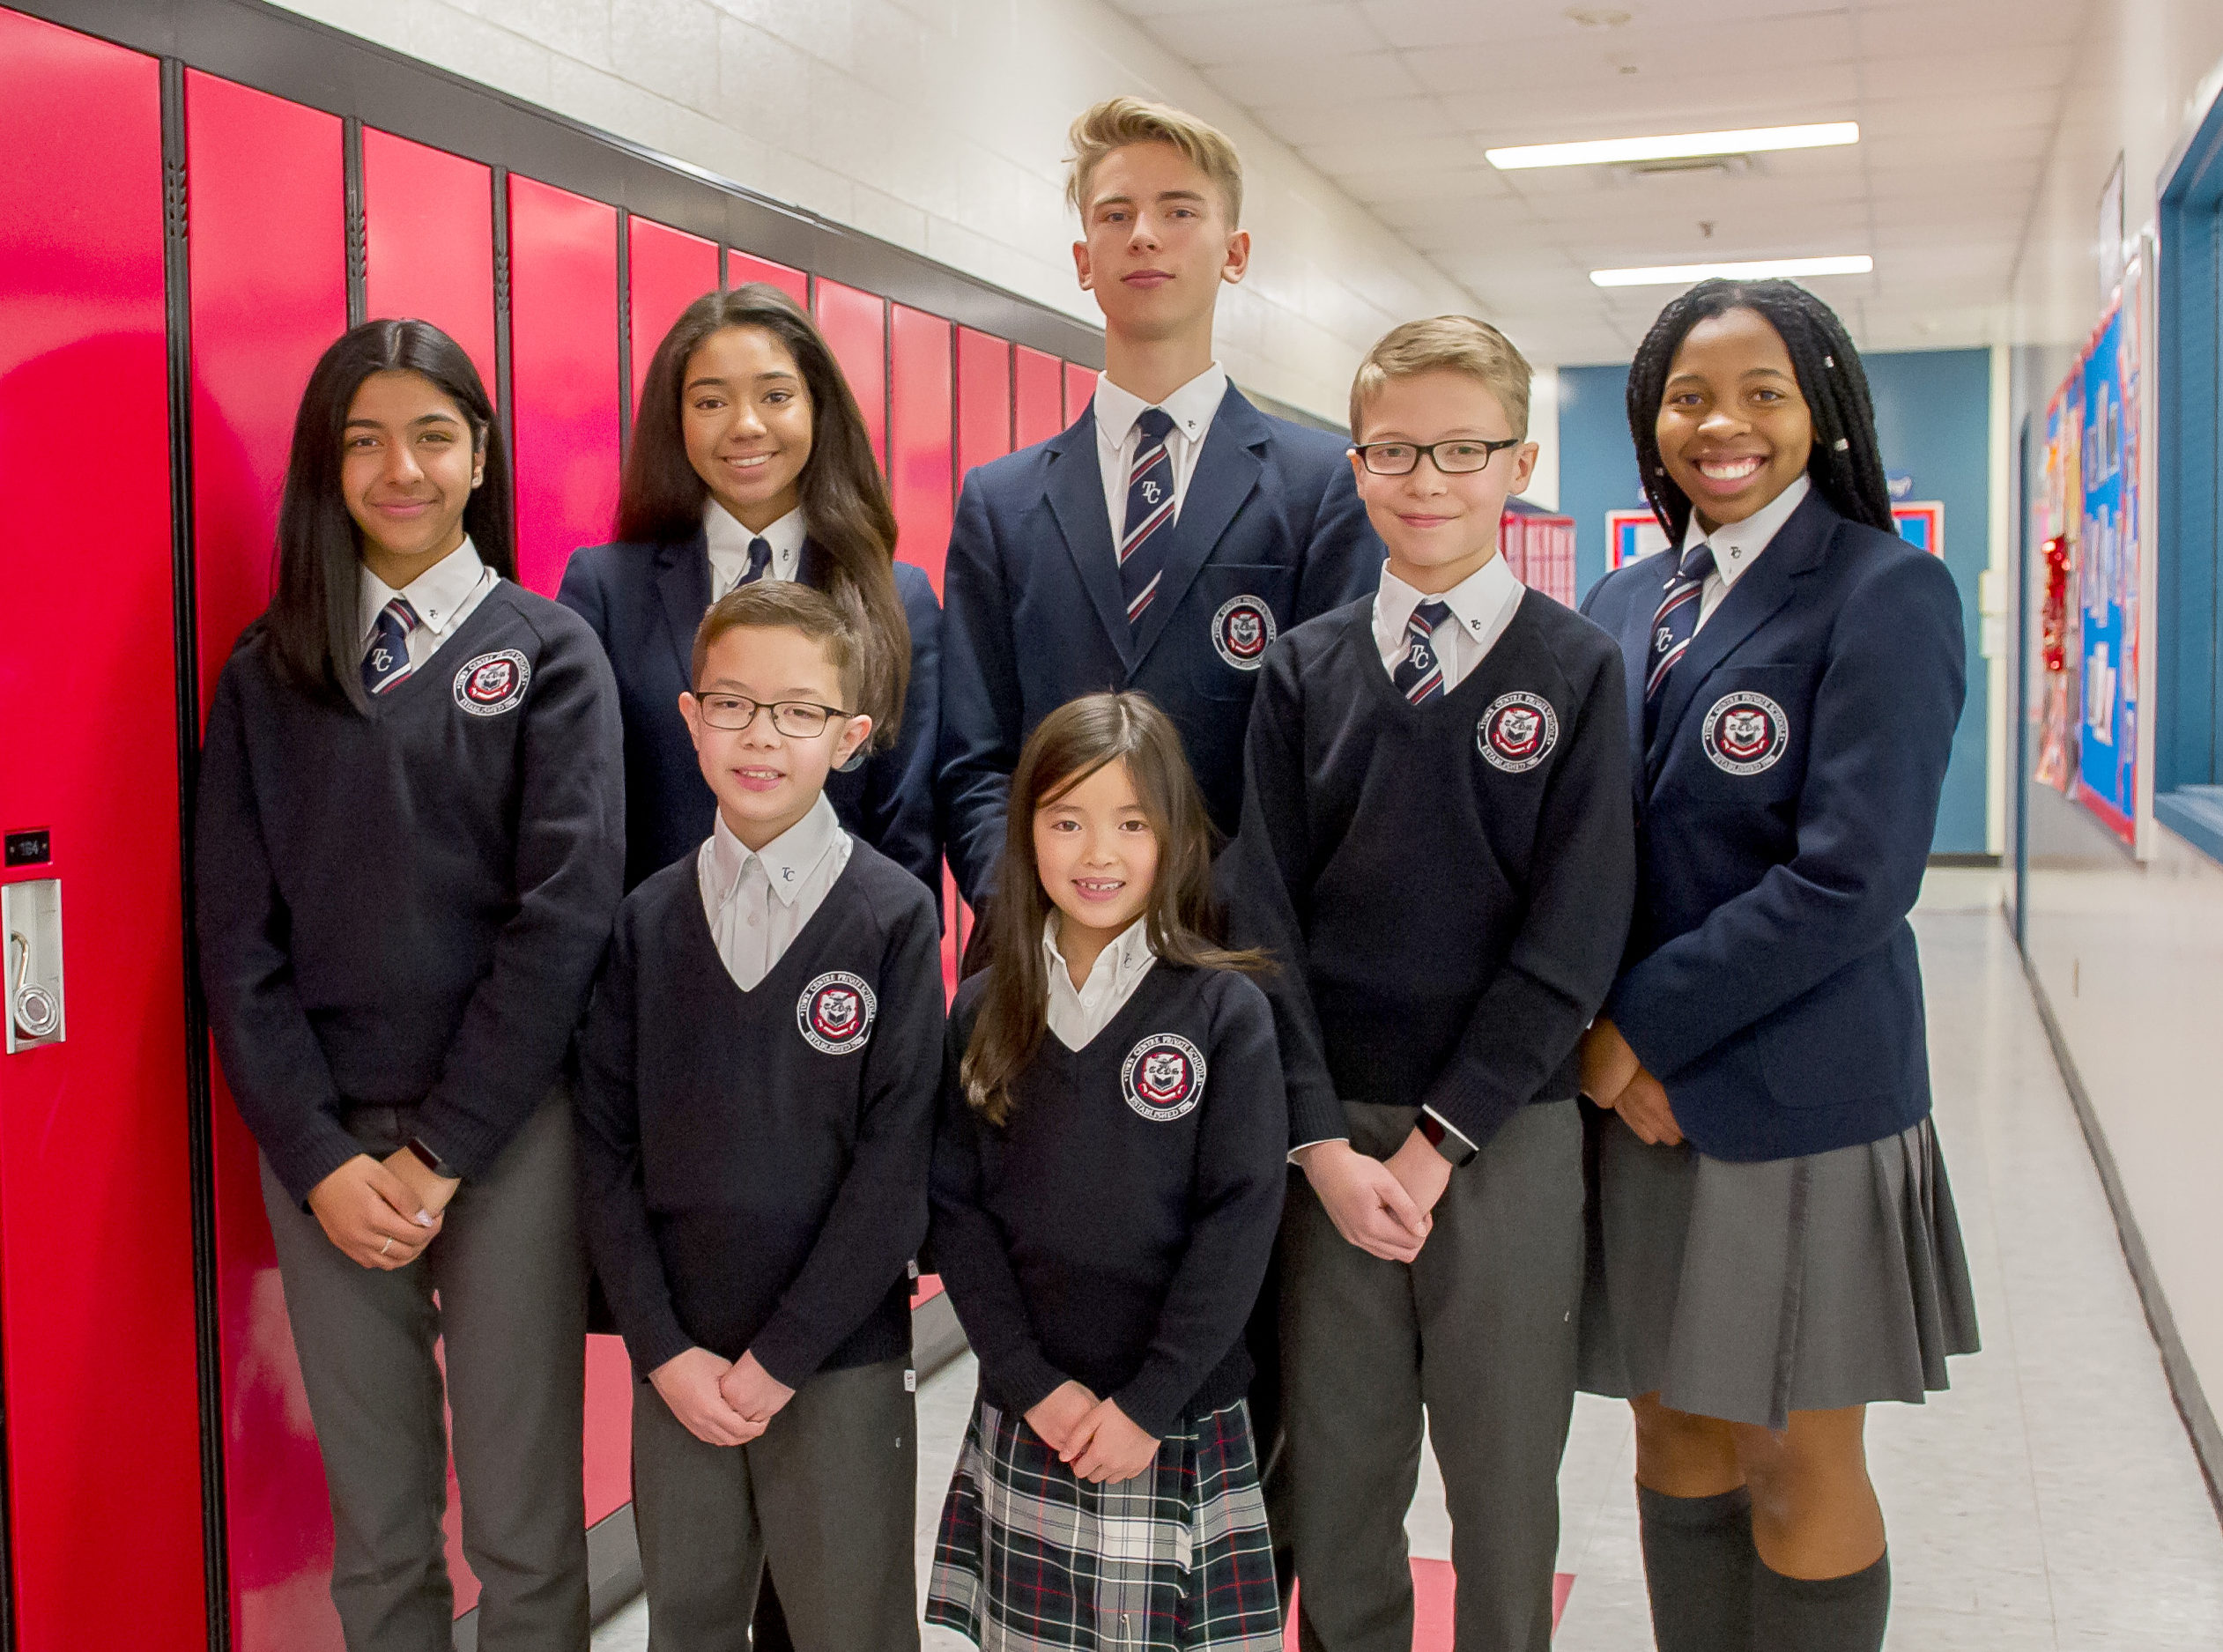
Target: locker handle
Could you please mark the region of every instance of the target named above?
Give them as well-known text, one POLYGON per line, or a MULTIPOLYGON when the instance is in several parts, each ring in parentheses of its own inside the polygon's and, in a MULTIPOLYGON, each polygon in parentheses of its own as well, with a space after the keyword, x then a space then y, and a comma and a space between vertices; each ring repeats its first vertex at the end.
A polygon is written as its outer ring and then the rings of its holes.
POLYGON ((0 885, 0 924, 7 937, 6 969, 0 986, 6 995, 5 1050, 11 1054, 63 1041, 65 1035, 59 880, 48 878, 0 885))

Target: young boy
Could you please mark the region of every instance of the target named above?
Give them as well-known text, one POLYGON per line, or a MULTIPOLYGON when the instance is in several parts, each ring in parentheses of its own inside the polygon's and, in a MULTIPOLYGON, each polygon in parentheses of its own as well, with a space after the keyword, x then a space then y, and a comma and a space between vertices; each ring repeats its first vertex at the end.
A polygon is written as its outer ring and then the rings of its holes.
POLYGON ((767 1559, 799 1652, 917 1647, 914 1553, 915 1445, 909 1357, 908 1265, 922 1239, 944 1018, 933 898, 913 875, 841 830, 823 792, 827 774, 869 739, 870 718, 844 710, 860 697, 860 641, 830 598, 800 583, 765 582, 739 588, 710 608, 694 639, 691 691, 678 700, 719 809, 710 840, 641 884, 623 903, 582 1041, 580 1145, 589 1246, 644 1389, 634 1401, 634 1502, 647 1594, 658 1647, 679 1652, 742 1648, 767 1559))
POLYGON ((1618 648, 1604 632, 1517 582, 1497 555, 1505 499, 1526 485, 1538 449, 1525 440, 1530 371, 1514 346, 1485 323, 1448 315, 1398 327, 1373 349, 1353 383, 1352 473, 1389 553, 1375 595, 1290 633, 1265 660, 1249 725, 1241 837, 1222 863, 1239 940, 1271 948, 1283 967, 1264 981, 1278 1011, 1299 1166, 1282 1229, 1282 1357, 1292 1530, 1307 1652, 1382 1652, 1412 1645, 1412 1605, 1404 1530, 1426 1414, 1453 1517, 1459 1652, 1546 1652, 1552 1623, 1557 1471, 1571 1411, 1584 1227, 1576 1044, 1614 978, 1633 900, 1634 853, 1626 694, 1618 648))
POLYGON ((1371 585, 1381 548, 1367 525, 1336 437, 1263 414, 1233 387, 1212 353, 1218 295, 1248 272, 1251 238, 1241 226, 1241 164, 1226 136, 1181 111, 1123 96, 1092 107, 1073 123, 1067 194, 1083 223, 1073 253, 1079 282, 1105 315, 1107 366, 1088 408, 1060 435, 970 472, 959 504, 946 564, 940 773, 949 857, 963 895, 978 907, 989 893, 1004 844, 1007 785, 1022 745, 1047 713, 1086 692, 1144 691, 1174 719, 1216 825, 1231 833, 1240 812, 1241 732, 1264 648, 1278 633, 1362 595, 1371 585))

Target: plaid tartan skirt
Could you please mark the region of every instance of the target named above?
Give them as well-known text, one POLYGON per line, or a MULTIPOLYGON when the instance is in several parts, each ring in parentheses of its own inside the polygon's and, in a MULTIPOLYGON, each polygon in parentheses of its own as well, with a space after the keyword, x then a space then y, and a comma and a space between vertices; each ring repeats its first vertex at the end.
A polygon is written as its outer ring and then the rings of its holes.
POLYGON ((1020 1417, 1006 1413, 983 1397, 977 1404, 943 1510, 925 1616, 928 1623, 955 1630, 988 1652, 1281 1652, 1283 1642, 1271 1550, 1247 1409, 1241 1400, 1218 1411, 1187 1415, 1161 1445, 1152 1467, 1127 1483, 1094 1484, 1078 1479, 1020 1417))

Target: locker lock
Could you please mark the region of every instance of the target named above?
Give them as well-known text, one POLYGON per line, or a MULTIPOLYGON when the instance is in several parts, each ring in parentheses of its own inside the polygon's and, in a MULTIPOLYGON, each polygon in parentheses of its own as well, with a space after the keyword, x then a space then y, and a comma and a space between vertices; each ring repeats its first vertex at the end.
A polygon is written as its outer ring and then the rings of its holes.
POLYGON ((9 939, 13 967, 11 983, 11 1011, 18 1036, 37 1041, 49 1038, 60 1026, 60 1007, 57 999, 43 984, 28 979, 31 949, 29 938, 19 932, 11 932, 9 939))
POLYGON ((62 1041, 65 1035, 59 879, 50 878, 0 885, 0 930, 6 940, 5 970, 0 986, 6 998, 5 1050, 10 1054, 62 1041))

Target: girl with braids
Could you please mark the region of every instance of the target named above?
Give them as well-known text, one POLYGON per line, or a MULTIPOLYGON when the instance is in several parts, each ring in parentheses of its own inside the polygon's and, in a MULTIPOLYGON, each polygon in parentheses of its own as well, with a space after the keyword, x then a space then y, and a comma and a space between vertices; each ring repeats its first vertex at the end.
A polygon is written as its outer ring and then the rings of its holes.
POLYGON ((1597 1181, 1582 1386, 1633 1402, 1643 1549, 1660 1652, 1877 1652, 1890 1594, 1883 1520, 1864 1461, 1864 1406, 1946 1387, 1945 1357, 1977 1346, 1967 1266, 1932 1125, 1919 966, 1910 925, 1965 685, 1961 611, 1945 565, 1894 536, 1863 367, 1837 315, 1793 284, 1711 281, 1671 302, 1637 352, 1627 402, 1644 486, 1671 549, 1607 576, 1584 605, 1625 651, 1640 822, 1640 893, 1626 961, 1582 1051, 1597 1181))
POLYGON ((924 571, 894 559, 896 522, 857 403, 817 326, 783 291, 753 283, 691 304, 660 343, 646 375, 622 475, 616 543, 574 552, 559 596, 599 634, 618 678, 626 726, 628 887, 698 846, 711 833, 715 806, 679 711, 697 627, 714 599, 756 580, 795 580, 827 593, 865 639, 866 686, 858 708, 874 719, 870 751, 829 778, 826 793, 844 828, 917 876, 939 899, 940 851, 931 788, 937 727, 940 610, 924 571))

